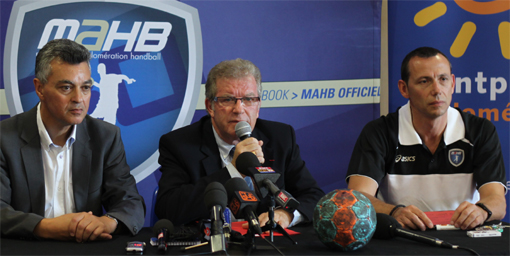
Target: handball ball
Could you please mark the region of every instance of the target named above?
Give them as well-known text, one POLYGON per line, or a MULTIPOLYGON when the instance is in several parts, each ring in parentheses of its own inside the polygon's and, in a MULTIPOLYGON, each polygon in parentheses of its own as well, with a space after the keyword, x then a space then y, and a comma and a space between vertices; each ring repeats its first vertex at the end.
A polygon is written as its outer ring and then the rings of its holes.
POLYGON ((313 221, 314 228, 320 240, 327 246, 331 248, 343 251, 353 251, 366 245, 370 240, 374 234, 377 222, 376 212, 369 199, 359 192, 354 190, 339 190, 337 189, 329 193, 320 199, 314 210, 313 221))

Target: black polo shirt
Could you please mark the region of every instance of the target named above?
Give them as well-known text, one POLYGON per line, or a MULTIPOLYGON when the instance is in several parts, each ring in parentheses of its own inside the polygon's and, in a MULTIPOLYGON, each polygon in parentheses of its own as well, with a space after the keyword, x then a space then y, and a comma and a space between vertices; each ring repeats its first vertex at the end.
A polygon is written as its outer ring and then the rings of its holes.
POLYGON ((357 141, 352 155, 347 174, 347 179, 352 175, 362 175, 373 179, 379 186, 377 197, 385 202, 393 204, 415 205, 423 211, 455 210, 464 200, 475 204, 479 199, 478 188, 485 184, 495 182, 500 184, 506 189, 504 184, 506 180, 503 159, 499 139, 494 125, 489 121, 450 107, 448 111, 448 117, 447 126, 442 140, 433 155, 423 143, 413 127, 409 103, 394 113, 389 114, 367 124, 364 128, 357 141))

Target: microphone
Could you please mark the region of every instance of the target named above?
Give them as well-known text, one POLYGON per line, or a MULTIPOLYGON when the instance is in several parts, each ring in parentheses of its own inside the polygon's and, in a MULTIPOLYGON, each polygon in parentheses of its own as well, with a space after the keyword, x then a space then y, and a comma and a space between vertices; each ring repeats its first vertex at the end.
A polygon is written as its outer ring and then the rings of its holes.
POLYGON ((153 231, 156 235, 158 239, 158 251, 161 252, 166 252, 167 250, 167 240, 169 233, 173 233, 174 229, 172 222, 166 219, 162 219, 158 221, 154 224, 153 231))
POLYGON ((263 234, 259 223, 258 218, 253 211, 258 207, 259 200, 255 194, 251 192, 249 188, 244 179, 237 177, 228 180, 225 184, 229 200, 229 207, 231 211, 237 219, 243 218, 248 221, 250 230, 251 230, 260 235, 263 234))
POLYGON ((273 168, 267 167, 262 167, 258 159, 255 155, 250 152, 242 152, 238 157, 236 161, 236 167, 238 171, 242 174, 246 176, 250 176, 256 183, 258 189, 256 189, 258 194, 261 198, 266 198, 268 191, 265 186, 262 182, 265 179, 269 179, 272 183, 276 182, 279 178, 281 174, 274 172, 273 168))
POLYGON ((210 241, 212 253, 220 251, 226 251, 226 243, 225 236, 223 230, 223 222, 222 213, 225 209, 227 204, 227 194, 225 188, 221 183, 217 182, 212 182, 205 188, 204 200, 206 205, 208 209, 211 209, 211 235, 210 241))
POLYGON ((289 193, 283 189, 279 189, 274 183, 279 179, 280 175, 279 173, 275 173, 270 167, 262 167, 257 157, 253 154, 249 152, 244 152, 239 155, 236 161, 236 166, 239 172, 245 175, 253 178, 256 182, 260 192, 262 199, 266 196, 269 191, 275 198, 276 203, 281 207, 290 212, 292 212, 299 207, 300 203, 289 193))
POLYGON ((373 236, 374 238, 383 239, 388 239, 393 238, 397 236, 420 242, 442 247, 448 248, 457 249, 459 246, 448 243, 436 238, 416 233, 403 229, 396 219, 386 214, 377 213, 377 222, 376 229, 373 236))
POLYGON ((241 141, 247 138, 251 137, 251 133, 252 129, 250 125, 250 124, 245 121, 240 121, 242 122, 238 122, 235 127, 235 132, 239 139, 240 137, 241 141))
POLYGON ((268 189, 275 198, 275 202, 281 207, 286 210, 290 212, 292 212, 298 208, 300 204, 291 194, 286 191, 282 189, 281 190, 272 182, 268 179, 264 179, 263 182, 268 189))

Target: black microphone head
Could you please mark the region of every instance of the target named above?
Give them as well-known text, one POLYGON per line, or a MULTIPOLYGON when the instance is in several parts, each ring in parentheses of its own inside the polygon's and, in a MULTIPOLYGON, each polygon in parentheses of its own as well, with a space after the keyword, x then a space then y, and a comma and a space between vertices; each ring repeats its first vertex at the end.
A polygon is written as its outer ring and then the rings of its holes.
POLYGON ((375 232, 373 237, 379 239, 389 239, 393 238, 397 236, 396 231, 397 228, 402 228, 402 227, 398 221, 394 218, 393 217, 386 214, 381 213, 377 213, 377 223, 375 232))
POLYGON ((221 183, 217 182, 212 182, 206 187, 204 195, 204 201, 208 209, 212 209, 211 208, 216 205, 220 205, 224 210, 226 208, 227 202, 228 201, 226 189, 225 188, 221 183))
POLYGON ((161 219, 157 221, 153 227, 153 231, 156 236, 158 235, 163 228, 167 229, 169 234, 173 233, 174 229, 174 226, 170 220, 166 219, 161 219))
POLYGON ((251 152, 242 152, 238 157, 236 161, 236 168, 240 173, 245 175, 247 176, 251 176, 256 173, 258 173, 254 168, 254 167, 258 167, 262 166, 256 155, 251 152))
POLYGON ((248 186, 246 182, 243 178, 237 177, 236 177, 229 179, 225 184, 225 188, 227 192, 228 198, 229 200, 232 199, 233 195, 234 195, 235 191, 252 191, 248 186))
POLYGON ((249 123, 245 121, 240 121, 242 122, 238 122, 235 127, 235 132, 239 139, 244 139, 245 136, 250 137, 252 129, 249 123))
POLYGON ((258 223, 258 219, 253 210, 257 209, 259 202, 259 200, 252 190, 248 186, 245 180, 236 176, 235 178, 232 178, 225 183, 225 187, 229 198, 229 208, 234 216, 239 219, 240 218, 247 219, 251 230, 259 234, 261 234, 260 224, 258 223))

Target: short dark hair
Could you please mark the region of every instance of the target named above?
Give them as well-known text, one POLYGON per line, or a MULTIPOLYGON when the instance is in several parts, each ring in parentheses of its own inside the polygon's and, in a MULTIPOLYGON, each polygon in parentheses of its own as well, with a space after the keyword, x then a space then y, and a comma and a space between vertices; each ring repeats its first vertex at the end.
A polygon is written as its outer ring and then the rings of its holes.
POLYGON ((37 55, 36 59, 35 72, 35 77, 39 79, 43 84, 46 84, 48 78, 51 74, 51 67, 50 63, 55 59, 59 59, 69 64, 78 64, 83 62, 87 62, 90 67, 90 62, 91 54, 84 46, 73 41, 68 39, 54 39, 41 48, 37 55))
POLYGON ((409 65, 410 59, 416 56, 419 57, 424 58, 428 58, 433 57, 439 54, 443 55, 448 61, 448 62, 450 66, 450 73, 452 70, 452 66, 447 56, 437 49, 430 47, 420 47, 416 49, 407 54, 403 61, 402 60, 401 71, 401 78, 407 85, 410 76, 409 65))

